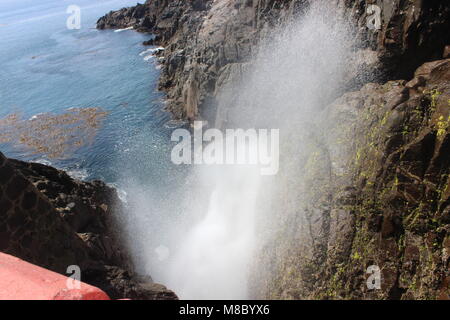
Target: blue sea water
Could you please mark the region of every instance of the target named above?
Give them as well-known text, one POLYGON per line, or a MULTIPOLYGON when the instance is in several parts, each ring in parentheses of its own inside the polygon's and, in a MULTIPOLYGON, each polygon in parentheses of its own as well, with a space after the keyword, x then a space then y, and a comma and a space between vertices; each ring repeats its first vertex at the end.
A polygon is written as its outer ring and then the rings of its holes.
POLYGON ((172 130, 164 126, 170 119, 170 115, 163 111, 164 95, 156 90, 159 72, 153 59, 145 60, 141 53, 147 49, 141 43, 151 37, 131 30, 116 32, 110 30, 95 30, 96 20, 109 11, 136 4, 136 0, 0 0, 0 118, 20 111, 25 119, 43 113, 61 114, 72 108, 100 107, 108 113, 92 144, 81 147, 65 158, 59 159, 47 159, 46 155, 29 153, 26 149, 9 144, 0 144, 0 151, 12 158, 35 161, 46 161, 75 175, 88 180, 99 179, 119 185, 127 177, 133 177, 141 185, 158 183, 168 188, 180 172, 180 168, 173 166, 170 161, 170 135, 172 130), (77 4, 81 9, 81 30, 69 30, 66 26, 66 21, 70 14, 66 13, 67 6, 77 4))

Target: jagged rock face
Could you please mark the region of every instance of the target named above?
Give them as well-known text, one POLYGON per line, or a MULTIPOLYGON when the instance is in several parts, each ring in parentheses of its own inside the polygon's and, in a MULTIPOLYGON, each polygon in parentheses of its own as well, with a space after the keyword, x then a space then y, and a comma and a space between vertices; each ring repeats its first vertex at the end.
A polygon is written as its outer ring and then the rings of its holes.
POLYGON ((114 223, 113 219, 114 215, 122 210, 120 201, 117 197, 116 191, 99 181, 87 182, 75 181, 67 173, 48 166, 37 163, 30 163, 9 159, 8 161, 11 166, 27 178, 47 199, 56 212, 54 216, 62 219, 84 242, 91 249, 90 256, 111 265, 123 265, 128 260, 126 256, 112 237, 117 238, 121 235, 112 234, 113 230, 109 231, 114 223))
POLYGON ((46 266, 57 272, 64 273, 69 265, 74 265, 86 260, 86 252, 84 244, 69 228, 57 214, 46 198, 38 191, 34 185, 12 166, 4 156, 0 153, 0 179, 1 201, 0 208, 1 212, 0 229, 1 234, 0 249, 5 252, 42 266, 46 266))
POLYGON ((450 292, 449 280, 450 192, 450 59, 427 63, 420 67, 411 81, 391 81, 384 84, 367 84, 361 90, 347 93, 328 106, 312 132, 318 144, 311 148, 305 162, 310 164, 304 176, 298 177, 306 186, 296 186, 296 192, 307 200, 290 215, 281 205, 279 216, 282 237, 276 235, 260 260, 260 265, 272 265, 269 270, 255 276, 255 280, 271 278, 269 284, 255 285, 254 294, 260 297, 282 298, 373 299, 448 299, 450 292), (381 290, 369 290, 366 284, 368 277, 366 270, 371 264, 381 268, 381 290), (328 128, 325 136, 320 128, 328 128))
MULTIPOLYGON (((136 30, 146 31, 156 34, 156 38, 148 43, 166 46, 160 88, 167 93, 169 102, 168 109, 178 118, 215 120, 216 99, 228 77, 232 78, 238 76, 229 72, 232 64, 247 62, 255 52, 255 46, 262 39, 267 39, 275 26, 284 23, 290 18, 301 19, 301 13, 308 8, 308 0, 220 0, 192 1, 167 1, 157 0, 147 2, 143 5, 110 13, 98 21, 99 29, 135 26, 136 30)), ((444 46, 450 43, 450 6, 447 0, 419 1, 379 1, 336 0, 338 10, 337 14, 341 14, 357 26, 355 36, 361 41, 361 61, 357 71, 349 80, 349 86, 361 85, 377 76, 383 75, 383 79, 402 78, 407 79, 411 78, 414 70, 424 62, 440 58, 444 46), (367 7, 374 3, 381 8, 382 25, 380 30, 371 30, 367 28, 367 7)))
POLYGON ((426 61, 441 59, 443 48, 450 43, 448 32, 450 28, 450 2, 443 0, 424 1, 420 0, 406 1, 388 1, 384 0, 356 1, 343 0, 339 2, 345 9, 345 14, 357 21, 358 27, 357 35, 364 46, 377 51, 381 65, 381 74, 384 79, 411 79, 416 68, 426 61), (379 6, 382 20, 381 28, 374 33, 367 28, 367 7, 373 4, 379 6))
POLYGON ((357 130, 363 138, 356 142, 354 184, 358 190, 354 210, 356 225, 349 265, 350 271, 347 276, 357 278, 357 270, 371 264, 379 263, 383 277, 382 290, 365 293, 363 297, 416 299, 449 298, 449 272, 448 241, 450 234, 449 198, 450 164, 450 59, 427 63, 420 67, 411 81, 398 81, 371 88, 357 98, 367 101, 363 107, 360 102, 361 114, 368 120, 358 119, 357 130))
POLYGON ((121 204, 114 189, 108 187, 100 181, 88 182, 77 181, 69 177, 65 172, 40 164, 7 159, 0 152, 0 250, 65 275, 69 265, 78 265, 81 270, 81 280, 105 290, 111 298, 154 299, 176 299, 176 295, 162 286, 152 283, 151 279, 141 279, 134 275, 130 260, 120 242, 122 237, 115 230, 113 216, 121 211, 121 204))
POLYGON ((137 6, 129 8, 124 8, 118 11, 112 12, 106 16, 101 18, 97 23, 97 27, 100 29, 115 28, 126 28, 132 26, 137 26, 143 30, 147 26, 152 27, 148 19, 143 19, 147 12, 146 6, 139 4, 137 6))
MULTIPOLYGON (((201 116, 214 119, 214 94, 220 89, 215 85, 224 68, 229 64, 244 62, 250 58, 254 47, 261 35, 267 35, 271 26, 275 25, 276 21, 285 17, 294 12, 298 5, 305 1, 290 1, 208 0, 203 2, 202 6, 198 7, 198 1, 146 1, 147 11, 146 16, 153 22, 148 30, 156 35, 156 40, 149 43, 162 45, 166 47, 160 84, 160 88, 168 93, 168 108, 177 118, 187 118, 192 120, 201 116), (213 116, 205 116, 211 112, 213 116)), ((128 19, 121 19, 119 13, 111 13, 98 21, 98 28, 113 27, 126 27, 134 25, 127 23, 128 19)))

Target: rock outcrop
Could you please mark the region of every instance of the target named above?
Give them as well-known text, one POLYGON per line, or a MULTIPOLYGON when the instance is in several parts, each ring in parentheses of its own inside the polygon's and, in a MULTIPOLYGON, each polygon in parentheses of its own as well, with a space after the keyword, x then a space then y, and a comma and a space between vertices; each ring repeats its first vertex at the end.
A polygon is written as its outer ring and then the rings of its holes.
MULTIPOLYGON (((337 213, 352 220, 353 227, 347 234, 339 229, 330 230, 330 234, 338 234, 341 238, 328 242, 328 248, 343 248, 352 238, 352 244, 336 256, 329 255, 327 259, 328 266, 323 277, 332 280, 336 286, 331 286, 330 281, 321 288, 325 293, 325 287, 334 289, 334 294, 359 298, 418 299, 450 299, 449 275, 450 204, 449 200, 450 164, 450 59, 426 63, 416 70, 414 78, 409 81, 390 81, 383 85, 368 84, 359 91, 346 94, 329 107, 341 111, 343 106, 351 106, 356 117, 351 127, 359 138, 353 146, 346 151, 354 157, 348 165, 352 170, 352 197, 343 202, 339 197, 334 197, 331 214, 337 213), (380 267, 383 280, 381 290, 367 290, 359 297, 360 287, 367 277, 359 272, 375 264, 380 267)), ((337 189, 334 194, 343 194, 337 189)))
POLYGON ((269 284, 255 285, 254 292, 256 296, 293 299, 301 298, 344 299, 450 299, 450 259, 449 253, 450 225, 450 59, 428 62, 418 68, 413 79, 392 81, 382 84, 368 83, 358 91, 348 92, 328 106, 310 132, 315 142, 306 150, 304 175, 296 178, 301 181, 294 191, 287 191, 286 197, 300 197, 299 204, 293 212, 275 212, 280 225, 272 227, 279 230, 262 254, 260 265, 270 266, 266 274, 256 274, 254 280, 272 278, 269 284), (371 265, 380 270, 382 288, 374 289, 366 286, 371 265), (326 134, 319 128, 328 128, 326 134))
POLYGON ((120 235, 116 231, 113 217, 122 210, 116 191, 99 181, 83 182, 72 179, 64 172, 41 164, 24 162, 5 158, 0 152, 0 250, 35 264, 66 275, 69 266, 76 265, 81 268, 81 280, 102 289, 113 299, 123 298, 140 299, 176 299, 176 295, 162 286, 155 284, 150 279, 143 279, 133 273, 133 267, 120 240, 120 235))
MULTIPOLYGON (((216 118, 217 97, 225 84, 240 74, 234 74, 236 64, 242 64, 250 60, 258 43, 263 39, 268 39, 276 26, 285 23, 291 19, 301 19, 301 15, 308 8, 309 0, 223 0, 183 1, 151 0, 142 5, 113 12, 99 19, 97 26, 101 29, 133 27, 140 31, 150 32, 156 36, 147 43, 165 46, 162 74, 160 80, 160 89, 166 91, 168 98, 168 109, 178 118, 196 119, 201 118, 214 122, 216 118)), ((352 23, 357 25, 355 37, 360 40, 360 58, 355 74, 349 79, 348 88, 358 87, 371 80, 410 79, 413 75, 414 70, 424 62, 439 59, 444 48, 450 41, 450 7, 447 0, 421 1, 355 1, 334 0, 339 8, 337 14, 343 15, 352 23), (366 26, 371 15, 367 13, 368 7, 374 4, 379 5, 382 23, 379 30, 371 30, 366 26)))

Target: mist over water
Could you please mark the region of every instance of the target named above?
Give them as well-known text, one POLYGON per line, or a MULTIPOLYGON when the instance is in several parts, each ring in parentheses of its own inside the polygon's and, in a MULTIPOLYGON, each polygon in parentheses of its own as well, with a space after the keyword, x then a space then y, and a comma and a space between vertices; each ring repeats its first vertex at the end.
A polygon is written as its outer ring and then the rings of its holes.
MULTIPOLYGON (((328 1, 318 1, 311 5, 306 14, 276 32, 270 41, 262 44, 253 62, 245 67, 248 71, 239 83, 235 83, 222 93, 220 99, 216 125, 220 128, 253 128, 280 129, 280 171, 288 172, 289 180, 282 177, 262 177, 257 167, 227 166, 199 166, 192 169, 189 177, 175 192, 177 201, 176 212, 168 212, 146 199, 139 199, 141 207, 153 206, 152 213, 147 213, 149 229, 140 225, 130 229, 140 233, 133 237, 145 237, 150 248, 147 255, 141 256, 140 261, 155 280, 165 284, 183 299, 241 299, 252 298, 249 288, 250 274, 255 273, 254 257, 274 221, 272 215, 274 193, 287 188, 296 188, 289 183, 302 175, 298 165, 307 141, 308 131, 311 124, 325 105, 340 91, 353 44, 348 26, 338 18, 335 7, 328 1), (168 257, 161 258, 161 250, 154 250, 159 244, 168 249, 168 257)), ((133 212, 130 221, 142 223, 143 219, 136 216, 141 213, 133 212)), ((290 206, 296 206, 296 199, 289 199, 290 206)))
POLYGON ((214 184, 204 216, 189 228, 187 233, 183 236, 168 269, 167 285, 174 288, 179 296, 184 299, 247 299, 247 268, 252 256, 255 238, 254 236, 257 194, 260 187, 260 177, 258 169, 245 167, 215 168, 218 172, 203 178, 208 179, 214 178, 214 184))

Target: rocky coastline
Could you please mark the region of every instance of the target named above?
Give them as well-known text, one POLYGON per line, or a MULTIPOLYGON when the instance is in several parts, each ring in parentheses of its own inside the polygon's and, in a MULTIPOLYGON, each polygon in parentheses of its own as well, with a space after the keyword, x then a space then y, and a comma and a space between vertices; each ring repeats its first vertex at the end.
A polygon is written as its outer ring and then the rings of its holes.
MULTIPOLYGON (((450 5, 447 0, 425 1, 336 0, 337 13, 356 26, 354 36, 358 42, 345 85, 337 99, 323 106, 323 119, 311 126, 336 132, 336 139, 325 138, 318 129, 310 131, 318 145, 313 145, 304 163, 315 163, 280 200, 304 194, 315 202, 276 213, 282 233, 266 244, 256 264, 261 267, 252 280, 252 297, 282 299, 450 299, 450 293, 449 164, 450 156, 449 134, 450 68, 450 5), (380 265, 383 281, 381 290, 367 290, 365 269, 374 264, 380 265), (368 7, 375 4, 382 10, 381 28, 373 30, 367 27, 368 7), (326 176, 313 175, 328 167, 326 176), (345 141, 350 142, 340 150, 335 147, 345 141)), ((144 44, 162 46, 166 49, 160 54, 163 67, 158 88, 167 94, 169 111, 177 118, 191 120, 202 119, 217 127, 226 122, 226 107, 220 104, 229 84, 241 79, 243 71, 251 61, 258 43, 269 40, 275 29, 293 19, 301 19, 311 2, 307 0, 229 0, 175 1, 153 0, 137 6, 110 13, 98 20, 97 28, 103 29, 132 27, 153 36, 144 44)))
MULTIPOLYGON (((138 31, 150 33, 154 36, 144 44, 162 46, 166 49, 162 55, 163 66, 158 88, 167 94, 168 108, 176 118, 193 120, 202 119, 215 123, 220 115, 220 96, 228 84, 241 77, 241 68, 250 61, 259 42, 269 40, 277 26, 288 23, 292 19, 300 19, 309 5, 309 0, 211 0, 181 1, 151 0, 139 5, 112 12, 98 19, 97 29, 133 28, 138 31)), ((358 89, 367 82, 375 81, 381 83, 394 79, 411 79, 416 69, 423 63, 441 58, 443 49, 449 43, 450 9, 445 0, 427 2, 401 1, 397 0, 390 3, 383 1, 352 1, 336 0, 337 15, 341 15, 357 26, 354 36, 360 44, 360 48, 355 48, 358 59, 353 62, 355 70, 350 73, 346 90, 358 89), (371 30, 367 28, 367 7, 372 4, 378 5, 384 14, 380 30, 371 30)))
MULTIPOLYGON (((294 187, 288 192, 303 192, 316 201, 289 212, 274 212, 284 233, 266 246, 256 262, 264 267, 253 275, 252 298, 297 299, 450 299, 450 32, 450 5, 447 0, 423 1, 383 1, 335 0, 339 14, 358 26, 354 35, 362 46, 355 48, 355 67, 349 74, 341 96, 323 107, 324 116, 314 126, 336 132, 334 139, 325 138, 319 130, 310 132, 318 142, 311 149, 305 160, 315 157, 315 164, 301 180, 310 185, 294 187), (365 269, 375 263, 380 266, 384 281, 381 290, 367 290, 365 269), (367 6, 378 4, 384 13, 381 28, 375 31, 366 28, 367 6), (313 175, 320 166, 328 168, 329 175, 319 178, 313 175), (308 217, 299 228, 291 228, 299 219, 299 215, 308 217), (337 150, 340 141, 352 141, 347 147, 337 150)), ((135 274, 114 219, 123 209, 115 190, 99 181, 85 182, 73 179, 64 172, 48 166, 8 159, 0 152, 0 250, 65 275, 68 265, 79 265, 82 271, 82 280, 100 288, 114 299, 177 299, 176 294, 151 280, 135 274)), ((119 29, 132 27, 139 32, 149 33, 149 40, 143 44, 165 47, 158 52, 162 65, 159 89, 167 93, 168 109, 177 119, 206 120, 212 125, 226 122, 226 107, 219 103, 229 84, 241 78, 243 71, 254 55, 258 43, 270 40, 273 30, 293 19, 299 19, 308 8, 309 0, 151 0, 136 6, 111 12, 98 20, 98 29, 119 29)))
POLYGON ((66 269, 73 264, 79 266, 81 271, 81 281, 98 287, 103 290, 113 299, 178 299, 175 294, 161 285, 155 283, 150 279, 135 274, 122 240, 114 219, 123 210, 122 203, 118 197, 116 190, 99 181, 86 182, 73 179, 66 172, 38 163, 30 163, 6 158, 0 152, 0 205, 2 216, 0 223, 0 250, 56 272, 69 276, 66 269))

